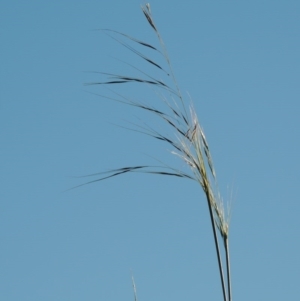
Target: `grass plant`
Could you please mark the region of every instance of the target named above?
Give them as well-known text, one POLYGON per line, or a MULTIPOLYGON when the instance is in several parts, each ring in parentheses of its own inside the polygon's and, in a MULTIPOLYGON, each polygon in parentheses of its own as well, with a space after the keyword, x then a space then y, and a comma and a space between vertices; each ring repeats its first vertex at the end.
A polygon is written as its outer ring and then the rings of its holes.
MULTIPOLYGON (((151 44, 121 32, 108 29, 100 30, 106 34, 146 63, 156 70, 160 76, 153 76, 141 70, 135 66, 127 63, 135 75, 128 75, 100 72, 98 74, 106 78, 102 81, 94 82, 86 85, 99 85, 107 87, 110 95, 99 95, 110 100, 116 101, 142 110, 161 120, 173 132, 173 136, 163 133, 148 125, 137 126, 134 130, 141 132, 172 147, 171 153, 181 159, 187 167, 187 171, 172 167, 163 163, 157 166, 147 165, 128 166, 100 173, 88 175, 95 178, 76 187, 101 181, 127 173, 139 172, 183 178, 195 181, 201 186, 205 196, 212 228, 224 301, 232 301, 230 266, 229 247, 229 216, 218 190, 217 180, 209 145, 194 108, 190 101, 188 102, 183 98, 176 80, 166 48, 162 38, 153 19, 149 3, 141 7, 148 23, 158 38, 159 47, 155 47, 151 44), (155 94, 163 104, 162 109, 124 95, 108 88, 114 86, 133 84, 143 85, 156 93, 155 94), (164 66, 150 56, 143 54, 151 52, 163 57, 164 66), (140 53, 140 48, 146 51, 140 53)), ((137 299, 135 285, 133 281, 135 300, 137 299)))

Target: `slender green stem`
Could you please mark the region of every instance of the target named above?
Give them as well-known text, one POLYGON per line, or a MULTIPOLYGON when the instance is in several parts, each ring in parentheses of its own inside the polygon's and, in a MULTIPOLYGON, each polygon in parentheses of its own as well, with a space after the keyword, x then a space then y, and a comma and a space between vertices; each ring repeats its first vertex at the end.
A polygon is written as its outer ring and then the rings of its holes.
POLYGON ((133 275, 132 278, 132 282, 134 294, 134 301, 138 301, 137 296, 136 286, 135 283, 133 275))
POLYGON ((210 200, 210 196, 208 192, 207 191, 206 196, 207 198, 211 222, 214 236, 215 245, 217 253, 219 269, 221 279, 223 294, 224 301, 227 301, 226 291, 224 277, 222 263, 219 247, 218 239, 216 229, 216 227, 213 214, 212 206, 210 200))
POLYGON ((228 293, 228 301, 230 301, 232 300, 231 291, 231 284, 230 269, 230 265, 229 248, 228 238, 227 235, 224 239, 225 250, 226 254, 226 259, 227 273, 227 277, 228 293))

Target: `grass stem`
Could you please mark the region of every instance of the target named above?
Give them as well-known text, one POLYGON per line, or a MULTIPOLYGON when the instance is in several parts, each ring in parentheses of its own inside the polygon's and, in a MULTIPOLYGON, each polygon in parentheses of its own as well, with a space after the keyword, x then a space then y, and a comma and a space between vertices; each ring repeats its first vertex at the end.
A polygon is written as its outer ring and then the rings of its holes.
POLYGON ((217 235, 215 222, 213 212, 212 206, 210 201, 211 195, 208 193, 206 193, 207 200, 210 216, 213 232, 215 244, 217 255, 219 268, 219 272, 220 274, 224 301, 227 301, 227 297, 225 285, 223 269, 222 264, 221 256, 220 252, 218 239, 217 235))
POLYGON ((232 301, 231 290, 231 284, 230 269, 230 265, 229 248, 228 238, 227 235, 224 239, 225 250, 226 254, 226 259, 227 273, 227 277, 228 293, 228 301, 232 301))

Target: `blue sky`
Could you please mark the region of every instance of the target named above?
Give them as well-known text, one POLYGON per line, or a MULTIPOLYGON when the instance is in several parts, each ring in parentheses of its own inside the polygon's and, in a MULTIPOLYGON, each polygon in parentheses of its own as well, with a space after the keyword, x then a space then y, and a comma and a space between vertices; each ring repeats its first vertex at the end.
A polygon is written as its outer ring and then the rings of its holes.
MULTIPOLYGON (((104 87, 86 87, 84 83, 100 80, 99 74, 85 72, 96 71, 127 73, 129 67, 115 58, 140 65, 140 61, 127 50, 101 32, 93 29, 108 28, 121 31, 157 46, 157 42, 140 9, 140 1, 111 1, 2 1, 0 16, 1 46, 0 90, 1 185, 0 196, 0 268, 0 300, 133 300, 131 273, 135 276, 139 301, 200 299, 221 300, 222 295, 209 219, 203 192, 198 184, 188 180, 140 174, 125 175, 69 191, 64 191, 86 180, 74 177, 130 165, 155 164, 154 158, 180 167, 184 164, 170 153, 168 147, 145 136, 116 126, 142 122, 139 118, 155 126, 156 120, 140 114, 138 110, 87 93, 103 93, 104 87)), ((291 300, 300 295, 299 184, 300 42, 299 1, 167 1, 151 1, 154 18, 167 47, 180 89, 187 100, 191 97, 210 145, 221 193, 225 201, 232 201, 230 237, 233 300, 291 300)), ((137 97, 145 97, 145 90, 136 85, 127 85, 123 91, 137 97)), ((148 89, 148 101, 157 101, 156 93, 148 89)))

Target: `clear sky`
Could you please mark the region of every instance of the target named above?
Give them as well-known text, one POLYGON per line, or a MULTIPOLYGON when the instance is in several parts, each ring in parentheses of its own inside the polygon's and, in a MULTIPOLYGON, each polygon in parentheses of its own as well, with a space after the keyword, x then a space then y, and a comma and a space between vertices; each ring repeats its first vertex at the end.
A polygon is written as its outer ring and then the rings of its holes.
MULTIPOLYGON (((139 110, 98 97, 88 92, 104 94, 106 90, 102 86, 89 87, 82 84, 101 80, 100 75, 89 71, 128 73, 129 66, 114 58, 118 58, 150 72, 151 68, 119 44, 96 29, 107 28, 118 30, 157 46, 157 40, 140 9, 140 1, 22 1, 2 1, 0 15, 1 56, 0 81, 0 181, 0 300, 10 301, 55 300, 133 300, 131 272, 135 279, 139 301, 223 300, 206 202, 200 186, 194 181, 144 174, 129 174, 68 191, 64 191, 88 180, 75 177, 130 165, 157 164, 153 158, 181 167, 184 163, 169 153, 169 147, 146 136, 116 126, 130 126, 129 122, 156 126, 156 119, 141 115, 139 110)), ((233 300, 296 300, 300 294, 300 204, 299 200, 300 60, 300 1, 171 1, 153 0, 151 4, 153 16, 167 47, 179 86, 187 100, 191 97, 210 145, 221 193, 225 201, 232 202, 230 237, 233 300)), ((135 84, 124 87, 133 96, 147 96, 150 101, 158 101, 154 90, 142 90, 135 84)))

